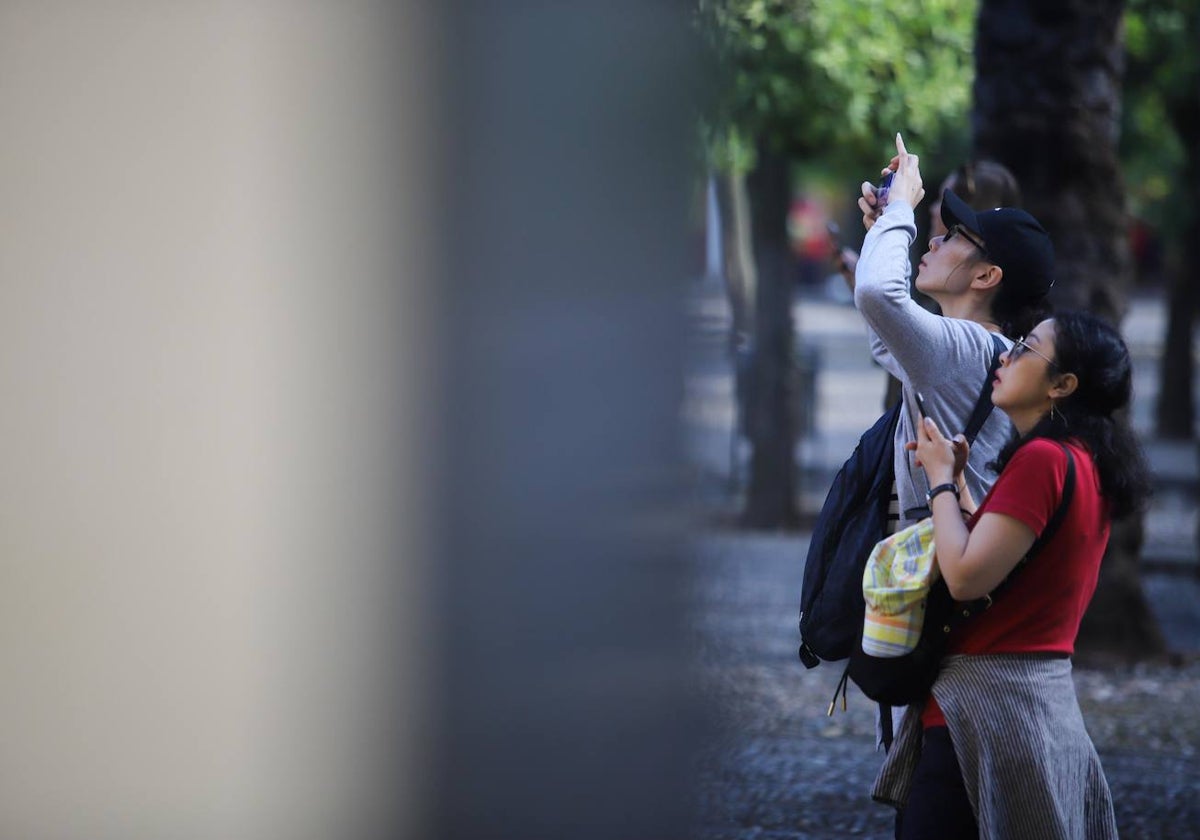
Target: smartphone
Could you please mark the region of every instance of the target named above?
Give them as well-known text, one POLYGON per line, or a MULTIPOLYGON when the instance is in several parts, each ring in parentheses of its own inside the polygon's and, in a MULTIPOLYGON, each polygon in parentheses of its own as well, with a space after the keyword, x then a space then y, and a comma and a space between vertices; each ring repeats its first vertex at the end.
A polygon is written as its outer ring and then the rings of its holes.
POLYGON ((826 222, 826 230, 832 249, 835 253, 839 251, 841 247, 840 232, 840 226, 834 221, 830 220, 826 222))
POLYGON ((921 416, 925 417, 929 416, 926 409, 922 396, 919 392, 914 392, 915 399, 921 416))
POLYGON ((876 188, 877 208, 884 208, 887 204, 891 186, 894 176, 894 172, 890 171, 882 177, 882 179, 876 188))

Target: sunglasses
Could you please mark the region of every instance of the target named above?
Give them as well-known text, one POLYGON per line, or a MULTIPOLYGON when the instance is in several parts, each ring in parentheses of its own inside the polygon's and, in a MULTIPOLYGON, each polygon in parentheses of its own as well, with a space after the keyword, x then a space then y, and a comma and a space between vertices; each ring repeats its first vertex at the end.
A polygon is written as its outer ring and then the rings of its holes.
POLYGON ((1057 369, 1057 365, 1055 361, 1051 359, 1044 354, 1027 344, 1024 337, 1020 337, 1015 340, 1013 346, 1008 354, 1009 362, 1013 363, 1027 352, 1031 352, 1045 361, 1050 366, 1057 369))
POLYGON ((960 236, 978 249, 984 256, 990 260, 986 247, 982 240, 976 238, 965 228, 962 225, 956 224, 949 228, 943 238, 943 244, 948 243, 956 237, 960 236))

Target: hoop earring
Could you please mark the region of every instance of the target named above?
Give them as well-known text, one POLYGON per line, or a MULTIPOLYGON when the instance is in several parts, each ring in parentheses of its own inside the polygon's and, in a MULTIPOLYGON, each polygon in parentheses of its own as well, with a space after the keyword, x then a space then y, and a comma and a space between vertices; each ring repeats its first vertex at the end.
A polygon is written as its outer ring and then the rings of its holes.
POLYGON ((1052 401, 1050 412, 1050 418, 1052 422, 1056 422, 1061 421, 1064 428, 1068 428, 1069 424, 1062 412, 1057 412, 1056 410, 1055 403, 1052 401))

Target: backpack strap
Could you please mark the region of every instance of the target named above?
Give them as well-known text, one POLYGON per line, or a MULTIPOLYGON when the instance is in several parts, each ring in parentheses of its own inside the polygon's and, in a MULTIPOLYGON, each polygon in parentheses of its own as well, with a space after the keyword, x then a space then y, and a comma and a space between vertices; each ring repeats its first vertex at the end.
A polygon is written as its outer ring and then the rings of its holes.
POLYGON ((994 376, 1000 362, 1000 355, 1007 349, 998 334, 990 333, 994 348, 992 360, 982 389, 972 414, 964 431, 968 444, 973 444, 976 437, 994 408, 991 398, 994 376))

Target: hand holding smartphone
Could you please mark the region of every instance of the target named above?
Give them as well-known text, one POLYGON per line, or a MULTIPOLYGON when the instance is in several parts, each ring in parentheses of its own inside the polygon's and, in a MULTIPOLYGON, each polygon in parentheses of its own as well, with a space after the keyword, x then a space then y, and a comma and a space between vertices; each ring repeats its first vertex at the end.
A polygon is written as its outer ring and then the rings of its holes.
POLYGON ((876 206, 880 210, 887 205, 892 181, 895 175, 894 171, 888 171, 882 178, 875 190, 876 206))
MULTIPOLYGON (((956 482, 960 479, 967 462, 970 448, 963 434, 957 434, 950 441, 955 460, 953 471, 956 482)), ((921 394, 913 391, 920 416, 917 423, 923 423, 923 418, 929 416, 921 394)), ((916 442, 906 445, 911 449, 916 449, 916 442)))

